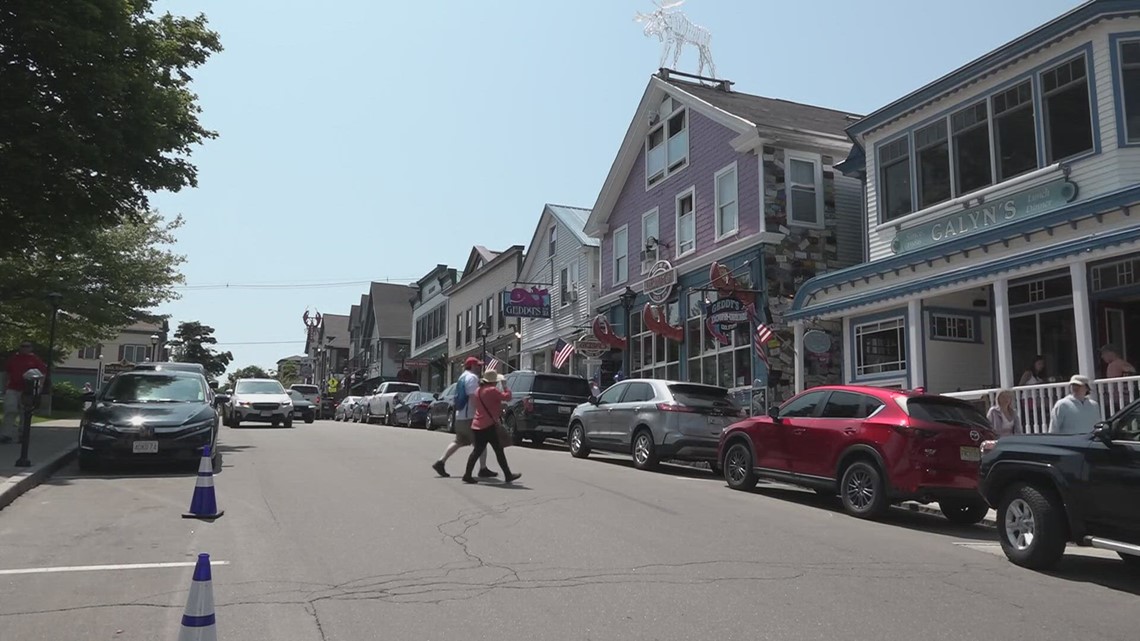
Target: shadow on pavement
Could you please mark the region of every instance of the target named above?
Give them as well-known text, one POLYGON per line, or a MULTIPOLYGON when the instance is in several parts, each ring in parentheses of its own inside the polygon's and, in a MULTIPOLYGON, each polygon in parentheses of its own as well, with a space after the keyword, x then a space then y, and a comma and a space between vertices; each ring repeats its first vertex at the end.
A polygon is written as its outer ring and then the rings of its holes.
POLYGON ((1140 572, 1126 565, 1124 561, 1117 558, 1105 558, 1067 554, 1055 568, 1043 573, 1051 577, 1069 581, 1095 584, 1107 588, 1140 596, 1140 572))
MULTIPOLYGON (((673 476, 704 479, 718 479, 709 471, 683 464, 671 462, 661 462, 655 470, 646 472, 652 474, 667 474, 673 476)), ((620 467, 635 469, 632 460, 628 458, 621 458, 621 455, 608 455, 604 453, 600 456, 592 454, 590 460, 620 467)))

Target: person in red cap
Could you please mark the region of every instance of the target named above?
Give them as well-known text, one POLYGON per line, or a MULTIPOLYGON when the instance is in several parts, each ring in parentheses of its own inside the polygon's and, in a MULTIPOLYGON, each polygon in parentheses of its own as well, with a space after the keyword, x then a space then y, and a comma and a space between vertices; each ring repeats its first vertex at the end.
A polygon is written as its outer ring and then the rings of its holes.
MULTIPOLYGON (((464 364, 465 371, 461 374, 457 382, 454 404, 454 440, 448 446, 441 458, 432 464, 432 469, 441 477, 450 477, 445 468, 446 461, 461 447, 473 445, 474 439, 472 427, 475 411, 475 396, 479 387, 479 371, 483 366, 483 362, 474 357, 468 357, 464 364)), ((479 477, 487 478, 496 477, 498 473, 487 468, 487 452, 485 449, 479 459, 480 465, 479 477)))
POLYGON ((18 351, 9 358, 6 364, 7 383, 4 398, 3 420, 0 424, 0 444, 11 443, 13 439, 12 435, 16 430, 17 423, 20 413, 21 397, 25 389, 24 373, 32 369, 38 369, 42 372, 46 372, 48 366, 32 352, 33 347, 31 341, 23 341, 20 346, 18 351))

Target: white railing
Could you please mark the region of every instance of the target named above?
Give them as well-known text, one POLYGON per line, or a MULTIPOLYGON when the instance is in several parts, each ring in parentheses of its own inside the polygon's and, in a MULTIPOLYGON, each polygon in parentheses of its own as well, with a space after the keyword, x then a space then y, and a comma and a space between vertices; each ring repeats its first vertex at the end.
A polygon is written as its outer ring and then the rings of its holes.
MULTIPOLYGON (((1055 403, 1069 393, 1069 385, 1067 381, 1038 385, 1014 387, 1015 402, 1022 425, 1026 433, 1047 433, 1049 428, 1051 409, 1055 403)), ((1097 380, 1092 384, 1092 395, 1101 407, 1102 418, 1107 419, 1132 402, 1140 398, 1140 375, 1120 378, 1097 380)), ((996 402, 997 389, 976 390, 946 393, 942 395, 975 402, 984 413, 996 402)))

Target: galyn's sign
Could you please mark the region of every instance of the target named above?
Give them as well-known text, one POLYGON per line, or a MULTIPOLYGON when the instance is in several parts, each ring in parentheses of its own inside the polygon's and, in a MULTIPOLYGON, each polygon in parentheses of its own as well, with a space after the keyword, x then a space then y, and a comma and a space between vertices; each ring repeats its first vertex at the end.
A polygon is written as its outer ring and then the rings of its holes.
POLYGON ((892 251, 897 254, 904 253, 932 246, 993 227, 1000 226, 1052 211, 1075 199, 1077 192, 1076 184, 1062 178, 955 213, 900 230, 892 242, 892 251))

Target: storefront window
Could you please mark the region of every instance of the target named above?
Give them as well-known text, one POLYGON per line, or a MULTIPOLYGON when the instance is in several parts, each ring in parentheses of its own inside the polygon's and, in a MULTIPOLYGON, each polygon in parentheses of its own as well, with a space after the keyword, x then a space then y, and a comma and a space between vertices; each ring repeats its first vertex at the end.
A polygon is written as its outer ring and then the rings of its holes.
MULTIPOLYGON (((632 314, 631 327, 633 334, 631 360, 632 377, 641 378, 653 378, 675 380, 679 378, 680 344, 677 342, 649 331, 642 321, 641 311, 632 314)), ((668 324, 679 325, 679 303, 673 302, 665 306, 668 324)))
MULTIPOLYGON (((729 332, 729 344, 724 345, 706 329, 699 297, 694 294, 689 297, 690 305, 687 325, 689 381, 720 386, 732 389, 751 385, 752 375, 752 347, 750 324, 745 322, 729 332)), ((718 298, 715 293, 708 292, 710 303, 718 298)))
POLYGON ((880 321, 857 325, 855 329, 856 353, 856 376, 893 372, 901 372, 906 370, 906 343, 905 326, 902 318, 893 318, 880 321))

